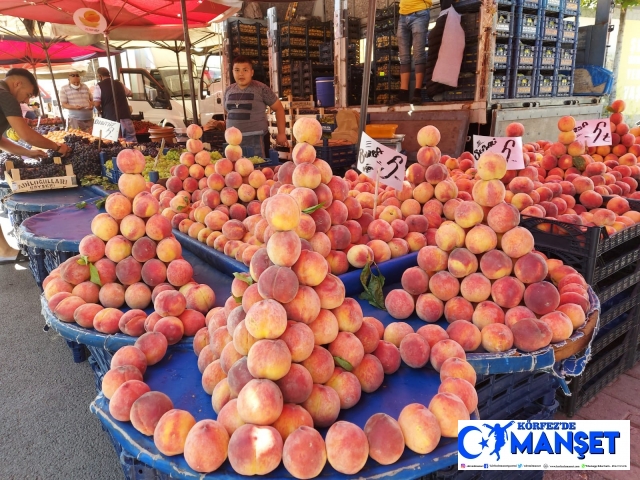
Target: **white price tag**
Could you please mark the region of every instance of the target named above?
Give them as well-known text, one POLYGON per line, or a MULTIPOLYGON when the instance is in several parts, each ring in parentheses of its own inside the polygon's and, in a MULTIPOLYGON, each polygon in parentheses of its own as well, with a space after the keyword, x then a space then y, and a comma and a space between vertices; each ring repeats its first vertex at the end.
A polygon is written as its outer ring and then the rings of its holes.
POLYGON ((520 170, 525 168, 523 153, 522 141, 521 137, 499 137, 483 136, 473 135, 473 153, 476 163, 483 153, 488 152, 497 153, 503 155, 507 161, 507 170, 520 170))
POLYGON ((119 137, 120 129, 120 123, 112 121, 99 117, 94 119, 92 134, 92 136, 99 137, 103 139, 111 140, 117 142, 119 137))
POLYGON ((603 146, 612 145, 612 139, 610 127, 610 118, 604 118, 602 119, 598 119, 582 121, 578 121, 574 131, 576 134, 576 140, 586 141, 586 146, 603 146))
POLYGON ((375 180, 378 175, 381 182, 397 190, 402 190, 406 167, 407 157, 399 153, 394 149, 389 148, 379 143, 362 131, 362 136, 358 156, 357 169, 372 179, 375 180))

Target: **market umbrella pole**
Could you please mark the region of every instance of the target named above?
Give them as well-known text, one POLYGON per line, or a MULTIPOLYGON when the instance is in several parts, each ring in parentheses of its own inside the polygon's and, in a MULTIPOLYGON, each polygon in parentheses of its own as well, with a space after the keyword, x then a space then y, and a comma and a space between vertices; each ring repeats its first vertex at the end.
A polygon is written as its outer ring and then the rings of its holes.
POLYGON ((178 75, 180 86, 181 91, 185 126, 187 121, 187 113, 185 100, 184 95, 184 90, 183 86, 182 77, 181 66, 179 58, 179 51, 177 41, 174 41, 175 45, 175 50, 177 62, 178 70, 178 75))
MULTIPOLYGON (((39 116, 43 116, 44 110, 44 103, 42 99, 40 88, 38 86, 38 94, 40 102, 40 111, 41 115, 39 116)), ((35 64, 32 64, 33 72, 35 78, 37 83, 37 77, 36 68, 35 64)))
POLYGON ((42 31, 42 27, 40 22, 38 22, 39 31, 42 40, 44 53, 45 53, 48 66, 51 76, 54 91, 60 112, 60 118, 64 121, 64 116, 60 99, 53 72, 48 50, 49 47, 44 45, 44 36, 42 31))
POLYGON ((375 22, 376 4, 375 0, 369 0, 369 8, 367 22, 366 40, 362 92, 360 111, 360 122, 358 136, 358 147, 360 144, 361 136, 365 129, 370 85, 371 65, 371 59, 373 51, 374 33, 375 22))
POLYGON ((106 46, 106 50, 109 70, 111 78, 111 87, 113 99, 115 110, 116 118, 119 123, 120 120, 116 100, 115 88, 114 84, 115 78, 113 72, 113 68, 111 63, 111 59, 109 41, 108 34, 105 32, 104 34, 106 46))
POLYGON ((199 125, 197 105, 195 94, 195 88, 193 76, 192 65, 190 56, 191 52, 191 43, 188 30, 187 13, 186 4, 185 0, 181 0, 181 5, 183 29, 184 33, 185 49, 187 61, 187 69, 189 77, 190 92, 192 107, 193 124, 199 125))

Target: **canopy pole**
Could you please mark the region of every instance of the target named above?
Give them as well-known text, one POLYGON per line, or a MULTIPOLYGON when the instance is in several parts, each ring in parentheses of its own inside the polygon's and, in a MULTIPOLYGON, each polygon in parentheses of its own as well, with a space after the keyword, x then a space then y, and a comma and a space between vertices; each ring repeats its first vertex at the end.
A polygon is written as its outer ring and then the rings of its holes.
MULTIPOLYGON (((40 88, 38 88, 38 94, 40 102, 40 111, 41 115, 39 116, 44 116, 44 103, 42 99, 40 88)), ((37 83, 37 77, 36 68, 35 64, 32 64, 33 72, 35 78, 37 83)))
POLYGON ((108 34, 105 30, 104 36, 105 38, 107 58, 109 70, 111 78, 111 87, 114 105, 115 112, 118 123, 120 120, 119 114, 117 106, 115 88, 114 81, 115 83, 115 78, 113 74, 113 69, 111 61, 110 49, 109 42, 108 34))
POLYGON ((363 78, 362 93, 360 111, 360 122, 358 136, 358 147, 360 144, 362 133, 365 129, 367 113, 367 109, 369 96, 371 69, 371 59, 373 51, 374 33, 375 22, 376 4, 376 0, 369 0, 369 8, 367 22, 365 53, 363 78))
POLYGON ((192 65, 190 56, 191 50, 191 44, 188 30, 187 13, 186 4, 185 0, 181 0, 181 7, 183 28, 187 65, 187 69, 189 77, 189 82, 191 97, 192 108, 193 124, 199 125, 197 105, 195 94, 195 89, 192 65))
POLYGON ((48 51, 49 46, 45 45, 44 38, 40 22, 37 22, 42 42, 43 49, 45 53, 48 66, 52 80, 54 91, 60 112, 60 118, 64 121, 64 116, 61 103, 59 96, 58 90, 56 84, 51 62, 48 51))
POLYGON ((186 126, 187 118, 187 113, 185 100, 184 95, 184 90, 183 86, 182 77, 181 66, 179 58, 179 51, 177 41, 174 41, 178 70, 178 75, 180 86, 182 98, 182 103, 184 115, 184 121, 186 126))

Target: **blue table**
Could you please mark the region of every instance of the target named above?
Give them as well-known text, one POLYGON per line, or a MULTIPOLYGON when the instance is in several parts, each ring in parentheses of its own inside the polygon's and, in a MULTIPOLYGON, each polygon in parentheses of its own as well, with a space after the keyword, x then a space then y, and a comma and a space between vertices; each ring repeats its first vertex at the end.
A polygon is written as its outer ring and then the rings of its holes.
MULTIPOLYGON (((99 392, 103 375, 109 370, 112 353, 125 346, 134 344, 137 338, 119 333, 111 335, 98 332, 93 329, 88 329, 80 326, 75 323, 67 323, 59 321, 48 308, 46 301, 42 295, 41 299, 43 315, 47 326, 54 330, 69 342, 85 347, 91 352, 92 358, 90 358, 96 379, 96 387, 99 392)), ((232 279, 201 262, 188 252, 184 252, 183 256, 193 267, 195 280, 200 283, 206 284, 212 288, 216 295, 215 306, 222 306, 231 294, 231 287, 232 279)), ((193 337, 186 337, 177 344, 171 347, 172 351, 176 349, 189 350, 193 356, 193 337)), ((148 314, 153 312, 152 306, 146 310, 148 314)), ((123 308, 124 312, 129 308, 123 308)))
MULTIPOLYGON (((437 392, 440 382, 439 375, 431 369, 412 369, 403 365, 395 374, 386 376, 382 385, 374 394, 363 393, 360 402, 353 408, 341 411, 338 419, 352 422, 363 428, 369 417, 377 412, 384 412, 397 419, 402 409, 410 403, 428 404, 430 400, 437 392)), ((202 376, 197 368, 197 359, 192 352, 176 351, 157 364, 147 369, 144 380, 152 390, 164 392, 172 399, 175 408, 188 410, 198 420, 218 418, 211 405, 211 397, 204 392, 201 383, 202 376)), ((130 423, 116 421, 109 413, 107 400, 100 393, 90 406, 112 438, 116 447, 121 449, 124 457, 132 457, 160 472, 179 478, 240 478, 226 461, 217 472, 204 476, 190 469, 182 455, 166 458, 156 448, 151 437, 147 437, 136 431, 130 423)), ((362 471, 358 473, 358 478, 375 478, 379 476, 395 480, 414 479, 457 463, 457 439, 443 438, 437 448, 428 455, 418 455, 407 448, 399 461, 391 466, 381 466, 370 458, 362 471)), ((319 478, 347 478, 337 472, 327 463, 319 478)), ((292 478, 282 464, 268 476, 274 478, 292 478)), ((323 437, 327 429, 319 429, 323 437)))

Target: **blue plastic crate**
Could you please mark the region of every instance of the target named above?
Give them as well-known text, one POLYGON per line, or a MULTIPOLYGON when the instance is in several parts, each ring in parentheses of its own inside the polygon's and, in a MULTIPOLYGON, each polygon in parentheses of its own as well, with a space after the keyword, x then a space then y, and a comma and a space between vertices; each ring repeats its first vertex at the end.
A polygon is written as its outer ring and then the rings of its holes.
POLYGON ((550 97, 553 95, 555 78, 554 74, 551 72, 547 72, 545 73, 539 73, 535 76, 534 93, 534 97, 550 97))
POLYGON ((328 139, 324 139, 323 146, 316 146, 316 157, 326 161, 331 167, 350 168, 357 160, 357 150, 356 145, 334 146, 328 146, 328 139))
POLYGON ((526 70, 534 70, 538 65, 538 46, 516 41, 513 46, 512 59, 512 64, 514 73, 519 70, 523 71, 526 70))
POLYGON ((577 39, 577 20, 564 19, 560 25, 560 34, 562 43, 574 43, 577 39))
POLYGON ((111 158, 112 164, 112 169, 107 168, 106 163, 109 159, 102 153, 100 154, 101 170, 102 176, 107 178, 112 184, 117 184, 120 177, 122 173, 118 168, 116 162, 116 157, 111 158))
POLYGON ((528 13, 522 13, 516 15, 517 23, 516 25, 515 36, 526 39, 538 40, 540 34, 540 28, 542 24, 541 18, 538 14, 528 13))
POLYGON ((538 60, 538 68, 544 70, 555 70, 557 65, 558 54, 556 46, 550 45, 540 45, 537 50, 538 60))
POLYGON ((555 84, 556 82, 554 96, 571 96, 573 91, 573 79, 572 75, 557 74, 555 84))
POLYGON ((572 16, 577 16, 580 10, 580 2, 577 0, 564 0, 564 15, 565 17, 572 16))
POLYGON ((510 87, 511 89, 510 94, 510 98, 532 98, 534 91, 534 81, 533 75, 523 75, 519 74, 517 75, 513 74, 511 78, 510 87))
POLYGON ((491 89, 491 98, 496 99, 503 99, 509 97, 509 86, 510 76, 508 72, 502 75, 496 74, 493 75, 493 81, 491 89))
MULTIPOLYGON (((242 140, 241 145, 243 157, 247 158, 255 156, 264 158, 268 158, 268 152, 265 152, 264 139, 265 131, 256 131, 254 132, 247 132, 242 134, 242 140)), ((227 142, 222 145, 223 149, 227 147, 227 142)))
POLYGON ((559 17, 554 16, 550 16, 544 15, 544 22, 541 28, 541 38, 548 41, 556 41, 561 34, 561 25, 559 17))
POLYGON ((564 6, 564 0, 546 0, 544 7, 546 11, 555 12, 559 12, 563 10, 564 6))
POLYGON ((508 69, 511 63, 512 51, 511 43, 510 42, 506 43, 496 43, 494 51, 493 61, 494 65, 494 69, 498 70, 503 69, 508 69))
POLYGON ((497 15, 496 26, 496 38, 509 38, 513 37, 516 24, 515 16, 513 11, 504 11, 500 10, 495 14, 497 15))

